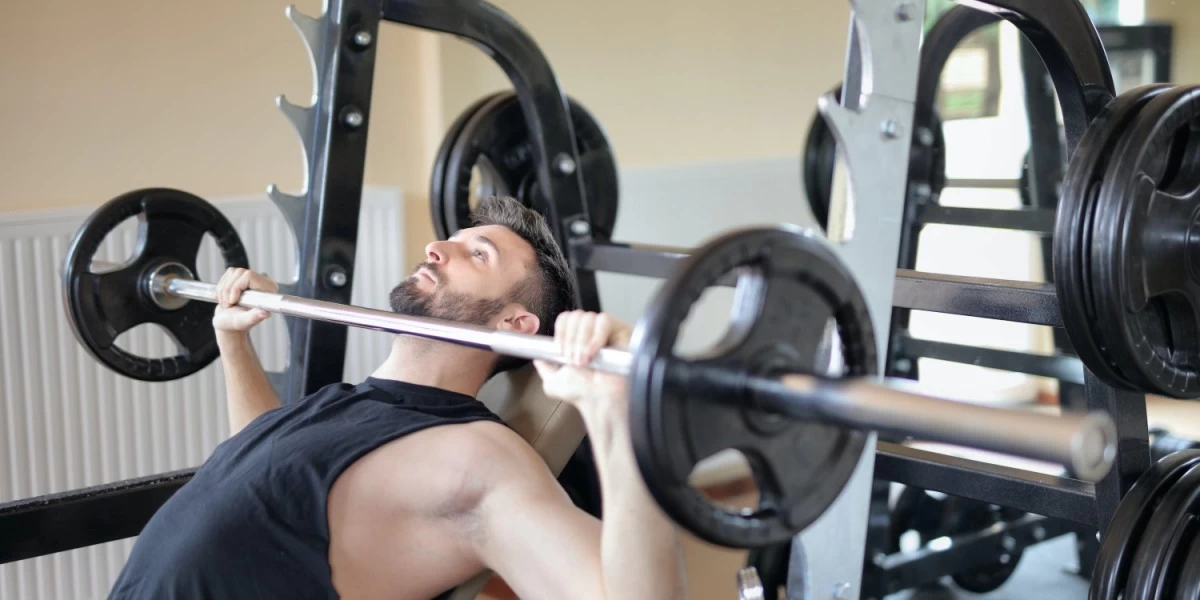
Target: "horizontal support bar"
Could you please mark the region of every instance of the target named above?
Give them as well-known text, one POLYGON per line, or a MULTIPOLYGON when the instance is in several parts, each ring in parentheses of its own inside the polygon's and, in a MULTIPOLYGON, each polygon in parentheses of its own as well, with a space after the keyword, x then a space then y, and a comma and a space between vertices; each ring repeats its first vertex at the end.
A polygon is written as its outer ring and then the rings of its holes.
POLYGON ((986 189, 1003 189, 1014 190, 1019 189, 1021 183, 1019 179, 994 178, 981 178, 979 179, 947 179, 943 187, 947 188, 986 189))
MULTIPOLYGON (((600 272, 607 272, 665 279, 670 277, 675 271, 679 263, 690 255, 693 249, 645 244, 603 242, 599 243, 580 243, 575 246, 578 259, 583 269, 600 272)), ((732 287, 736 285, 736 276, 731 274, 718 281, 718 285, 722 285, 732 287)))
POLYGON ((1052 378, 1060 381, 1082 385, 1084 380, 1084 370, 1081 362, 1077 357, 1066 355, 1042 355, 1013 351, 986 348, 914 338, 906 333, 902 333, 894 338, 898 354, 910 358, 927 358, 1052 378))
POLYGON ((895 285, 894 307, 1031 324, 1061 327, 1062 321, 1055 289, 1053 284, 926 273, 907 269, 898 269, 895 285))
POLYGON ((1013 230, 1049 235, 1054 232, 1056 215, 1055 210, 1034 208, 1022 209, 987 209, 947 206, 927 203, 920 205, 916 218, 917 222, 928 224, 939 224, 1013 230))
POLYGON ((877 446, 875 465, 875 478, 1009 507, 1048 517, 1063 519, 1089 526, 1097 526, 1097 516, 1094 485, 1086 482, 932 452, 889 442, 880 441, 877 446))
POLYGON ((189 469, 19 500, 0 505, 0 564, 12 562, 136 536, 159 508, 194 475, 195 469, 189 469))
MULTIPOLYGON (((1056 293, 1052 284, 927 273, 908 269, 898 269, 893 303, 896 307, 1041 325, 1062 326, 1056 293)), ((680 261, 686 258, 692 250, 685 248, 622 243, 587 243, 576 246, 582 269, 667 279, 672 274, 680 261)), ((719 285, 734 286, 736 279, 732 274, 719 281, 719 285)))

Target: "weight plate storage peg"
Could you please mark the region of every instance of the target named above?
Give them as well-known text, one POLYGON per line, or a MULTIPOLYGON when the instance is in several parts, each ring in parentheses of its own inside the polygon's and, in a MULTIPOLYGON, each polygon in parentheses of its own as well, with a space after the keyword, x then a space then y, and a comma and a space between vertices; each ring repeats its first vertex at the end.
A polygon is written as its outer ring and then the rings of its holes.
POLYGON ((215 207, 198 197, 176 189, 154 188, 133 191, 108 201, 88 217, 77 232, 67 252, 62 278, 66 317, 77 339, 97 360, 119 374, 145 381, 166 381, 184 378, 204 368, 219 356, 212 320, 216 304, 182 301, 165 306, 152 300, 148 287, 153 277, 168 271, 194 279, 200 246, 205 234, 212 235, 227 267, 248 267, 248 256, 234 227, 215 207), (114 343, 122 333, 147 322, 160 325, 175 339, 181 353, 167 358, 145 358, 128 353, 114 343), (92 271, 92 262, 105 239, 127 218, 138 218, 137 240, 133 257, 113 270, 98 273, 92 271))
MULTIPOLYGON (((547 203, 554 200, 545 197, 538 182, 532 135, 517 95, 510 91, 490 95, 463 112, 450 128, 440 147, 433 169, 430 198, 435 231, 440 239, 446 239, 460 229, 468 227, 474 199, 494 195, 511 196, 547 215, 547 203)), ((579 102, 567 98, 579 162, 575 167, 581 170, 592 238, 604 240, 610 239, 616 222, 619 189, 616 159, 602 126, 579 102)), ((562 167, 555 162, 556 157, 549 157, 551 171, 558 173, 562 167)))
POLYGON ((1097 325, 1098 318, 1091 265, 1091 248, 1102 241, 1094 237, 1093 225, 1099 202, 1099 190, 1121 133, 1128 129, 1135 116, 1149 101, 1168 87, 1163 85, 1149 85, 1128 91, 1113 100, 1091 124, 1070 160, 1062 186, 1056 218, 1053 255, 1054 283, 1059 300, 1064 327, 1079 358, 1098 377, 1110 385, 1124 389, 1137 389, 1113 362, 1098 338, 1097 325))
POLYGON ((1200 86, 1180 86, 1161 92, 1148 102, 1121 137, 1100 190, 1098 204, 1092 227, 1091 263, 1098 314, 1097 324, 1112 359, 1130 381, 1146 392, 1181 398, 1200 397, 1200 226, 1200 104, 1200 86))
POLYGON ((671 517, 704 540, 729 547, 754 548, 784 543, 823 514, 846 486, 866 444, 864 432, 810 421, 788 419, 755 407, 765 391, 745 389, 750 381, 789 371, 824 376, 829 350, 827 332, 832 321, 842 344, 843 377, 870 376, 876 371, 876 346, 865 300, 852 275, 824 239, 776 228, 720 236, 688 257, 643 314, 632 345, 631 414, 635 455, 651 493, 671 517), (689 484, 689 476, 698 462, 730 447, 740 450, 750 464, 760 499, 756 510, 735 511, 711 503, 689 484), (674 351, 681 327, 700 296, 725 275, 736 270, 739 274, 729 329, 714 349, 700 357, 681 358, 674 351), (704 396, 719 393, 726 401, 704 396), (727 402, 736 396, 745 402, 727 402))

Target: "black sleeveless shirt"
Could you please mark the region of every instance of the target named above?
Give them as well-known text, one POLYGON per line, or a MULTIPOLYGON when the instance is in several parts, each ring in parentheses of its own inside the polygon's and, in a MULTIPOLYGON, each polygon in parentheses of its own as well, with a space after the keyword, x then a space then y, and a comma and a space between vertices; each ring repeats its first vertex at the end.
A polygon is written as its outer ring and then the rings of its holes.
POLYGON ((109 596, 113 599, 196 600, 254 598, 337 598, 328 561, 329 534, 326 512, 327 495, 338 476, 356 460, 385 443, 427 427, 484 420, 502 421, 475 398, 447 390, 369 377, 361 385, 332 384, 303 399, 261 415, 236 434, 221 443, 190 480, 157 511, 140 534, 109 596))

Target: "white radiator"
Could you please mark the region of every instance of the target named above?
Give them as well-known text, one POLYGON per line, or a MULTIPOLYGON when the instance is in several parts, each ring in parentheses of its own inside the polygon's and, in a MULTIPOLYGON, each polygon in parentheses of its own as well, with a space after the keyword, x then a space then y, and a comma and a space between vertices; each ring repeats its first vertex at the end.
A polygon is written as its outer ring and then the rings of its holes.
MULTIPOLYGON (((63 491, 199 465, 227 432, 223 380, 219 360, 194 376, 168 383, 139 382, 116 374, 93 359, 75 339, 65 319, 59 274, 69 242, 91 208, 0 217, 0 405, 0 434, 4 435, 0 463, 0 502, 63 491)), ((0 600, 104 599, 134 542, 128 539, 0 566, 0 600)), ((384 309, 390 289, 412 268, 404 254, 403 196, 396 189, 368 189, 364 194, 357 247, 354 304, 384 309)), ((253 269, 290 281, 295 259, 294 239, 279 211, 266 198, 213 201, 239 230, 253 269)), ((387 354, 390 335, 350 328, 345 373, 348 381, 361 381, 387 354)), ((285 369, 286 331, 282 316, 275 315, 253 332, 253 340, 268 371, 285 369)), ((163 356, 176 353, 170 339, 154 326, 142 326, 124 335, 117 344, 137 354, 163 356)), ((136 231, 131 220, 114 233, 103 257, 116 262, 131 252, 136 231)), ((214 283, 221 272, 215 244, 205 240, 198 277, 214 283)))

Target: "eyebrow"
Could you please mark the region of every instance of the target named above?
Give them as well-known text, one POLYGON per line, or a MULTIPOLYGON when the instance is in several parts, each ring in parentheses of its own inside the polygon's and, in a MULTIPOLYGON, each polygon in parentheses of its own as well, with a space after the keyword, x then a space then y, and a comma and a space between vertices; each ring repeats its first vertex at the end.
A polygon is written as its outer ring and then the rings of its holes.
POLYGON ((489 238, 484 235, 477 235, 476 239, 482 243, 490 247, 492 251, 497 257, 497 260, 502 255, 497 245, 489 238))

